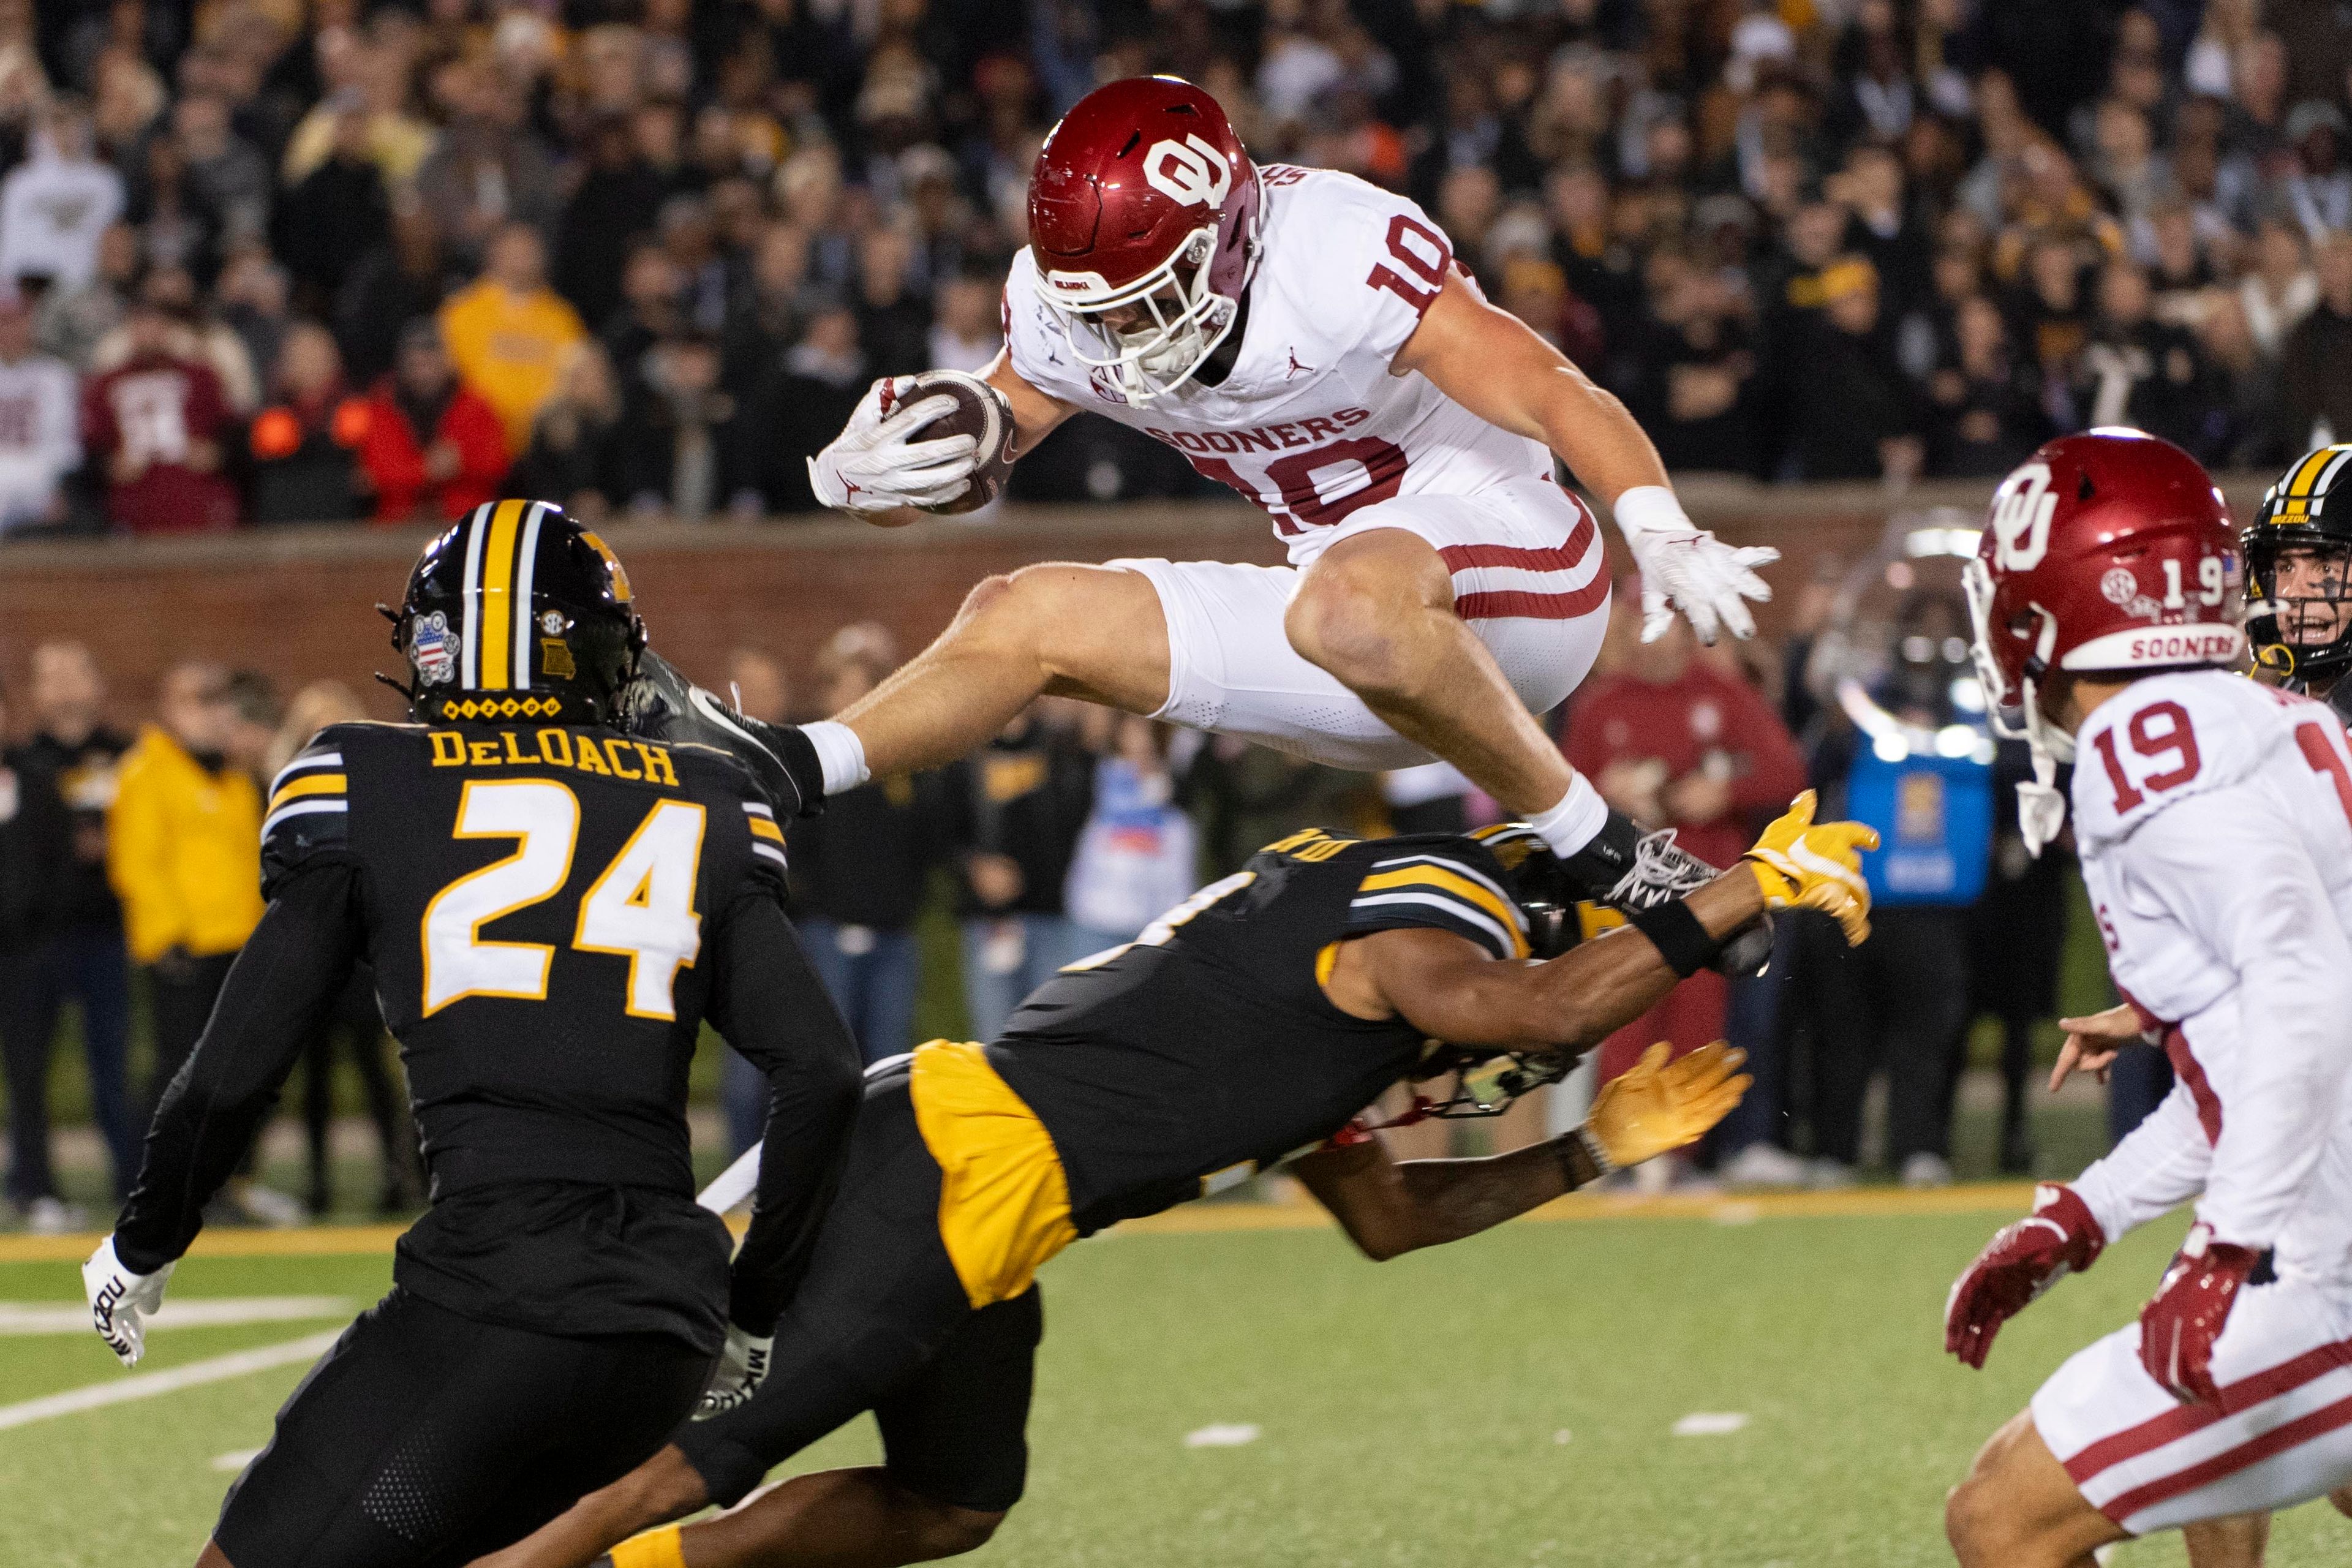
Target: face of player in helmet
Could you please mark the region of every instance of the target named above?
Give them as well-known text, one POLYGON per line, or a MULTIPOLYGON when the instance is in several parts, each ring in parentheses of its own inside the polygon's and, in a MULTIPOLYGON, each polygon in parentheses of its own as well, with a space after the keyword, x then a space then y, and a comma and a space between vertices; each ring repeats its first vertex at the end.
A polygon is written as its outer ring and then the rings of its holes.
POLYGON ((1129 397, 1139 402, 1172 390, 1191 375, 1222 339, 1235 315, 1235 302, 1209 290, 1209 262, 1214 231, 1203 230, 1158 272, 1150 288, 1112 304, 1090 307, 1052 300, 1064 313, 1072 351, 1085 363, 1098 367, 1116 367, 1129 397))
POLYGON ((2323 648, 2352 628, 2352 597, 2347 597, 2347 567, 2352 567, 2352 545, 2298 545, 2281 550, 2273 567, 2269 595, 2278 605, 2277 623, 2280 638, 2292 649, 2323 648))

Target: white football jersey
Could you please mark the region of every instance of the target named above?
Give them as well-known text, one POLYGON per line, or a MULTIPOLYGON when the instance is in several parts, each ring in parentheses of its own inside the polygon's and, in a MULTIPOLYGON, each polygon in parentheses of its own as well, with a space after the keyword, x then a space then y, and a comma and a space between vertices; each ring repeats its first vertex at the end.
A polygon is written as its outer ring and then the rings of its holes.
POLYGON ((1092 371, 1071 352, 1061 319, 1040 299, 1035 267, 1026 247, 1014 258, 1006 285, 1004 323, 1013 370, 1042 391, 1127 425, 1182 452, 1200 472, 1228 485, 1267 512, 1297 567, 1319 555, 1333 529, 1357 509, 1404 494, 1470 494, 1504 480, 1553 475, 1553 457, 1545 446, 1487 423, 1445 395, 1420 374, 1391 374, 1391 364, 1434 299, 1454 260, 1448 241, 1415 204, 1347 174, 1278 164, 1263 165, 1263 255, 1249 289, 1243 343, 1230 374, 1213 388, 1191 379, 1172 393, 1131 405, 1108 370, 1092 371))
POLYGON ((2352 1281, 2352 758, 2340 721, 2326 707, 2220 670, 2166 674, 2134 682, 2093 712, 2078 732, 2072 803, 2084 873, 2118 987, 2160 1033, 2179 1081, 2165 1105, 2075 1184, 2112 1237, 2191 1196, 2220 1240, 2275 1248, 2279 1272, 2352 1281))

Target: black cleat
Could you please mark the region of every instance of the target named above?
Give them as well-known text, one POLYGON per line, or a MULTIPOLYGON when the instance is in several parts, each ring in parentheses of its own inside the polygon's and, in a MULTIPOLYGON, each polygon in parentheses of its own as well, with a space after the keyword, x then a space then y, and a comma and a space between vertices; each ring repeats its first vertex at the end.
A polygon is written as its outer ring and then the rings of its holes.
MULTIPOLYGON (((1561 864, 1580 885, 1585 898, 1624 910, 1645 910, 1687 895, 1721 874, 1721 870, 1680 847, 1673 828, 1644 833, 1633 820, 1612 809, 1601 834, 1561 864)), ((1769 959, 1774 938, 1769 914, 1726 941, 1711 967, 1731 976, 1759 972, 1769 959)))
POLYGON ((624 728, 641 738, 709 746, 733 755, 753 776, 782 817, 815 816, 824 810, 823 768, 814 748, 798 726, 772 724, 740 714, 710 691, 694 685, 665 659, 648 648, 639 656, 636 678, 624 692, 620 705, 624 728))

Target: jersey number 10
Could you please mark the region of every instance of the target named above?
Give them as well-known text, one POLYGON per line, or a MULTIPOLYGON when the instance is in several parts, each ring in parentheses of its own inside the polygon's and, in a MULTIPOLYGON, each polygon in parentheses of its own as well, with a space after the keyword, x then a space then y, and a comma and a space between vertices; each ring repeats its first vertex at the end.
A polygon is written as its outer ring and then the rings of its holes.
MULTIPOLYGON (((571 788, 554 780, 469 781, 463 788, 453 830, 456 839, 512 838, 514 852, 448 884, 429 902, 422 921, 423 1015, 427 1016, 468 995, 544 1001, 554 947, 547 943, 487 941, 478 934, 485 924, 556 896, 570 878, 578 835, 581 807, 571 788)), ((693 965, 699 950, 699 918, 694 908, 706 812, 698 803, 667 799, 657 802, 580 900, 572 947, 578 952, 625 956, 629 960, 626 1013, 633 1017, 675 1020, 674 984, 677 970, 693 965)))

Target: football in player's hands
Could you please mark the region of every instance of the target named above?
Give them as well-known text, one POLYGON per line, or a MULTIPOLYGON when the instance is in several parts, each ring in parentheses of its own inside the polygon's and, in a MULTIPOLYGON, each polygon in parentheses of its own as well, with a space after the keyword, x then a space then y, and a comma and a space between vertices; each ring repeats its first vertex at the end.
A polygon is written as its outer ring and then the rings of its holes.
POLYGON ((956 406, 927 422, 922 433, 925 438, 971 436, 976 442, 975 465, 967 488, 961 495, 943 502, 924 506, 920 510, 938 514, 968 513, 995 500, 1004 489, 1013 460, 1015 426, 1010 405, 1002 393, 978 376, 953 370, 933 370, 902 381, 901 401, 908 405, 943 395, 953 399, 956 406))

